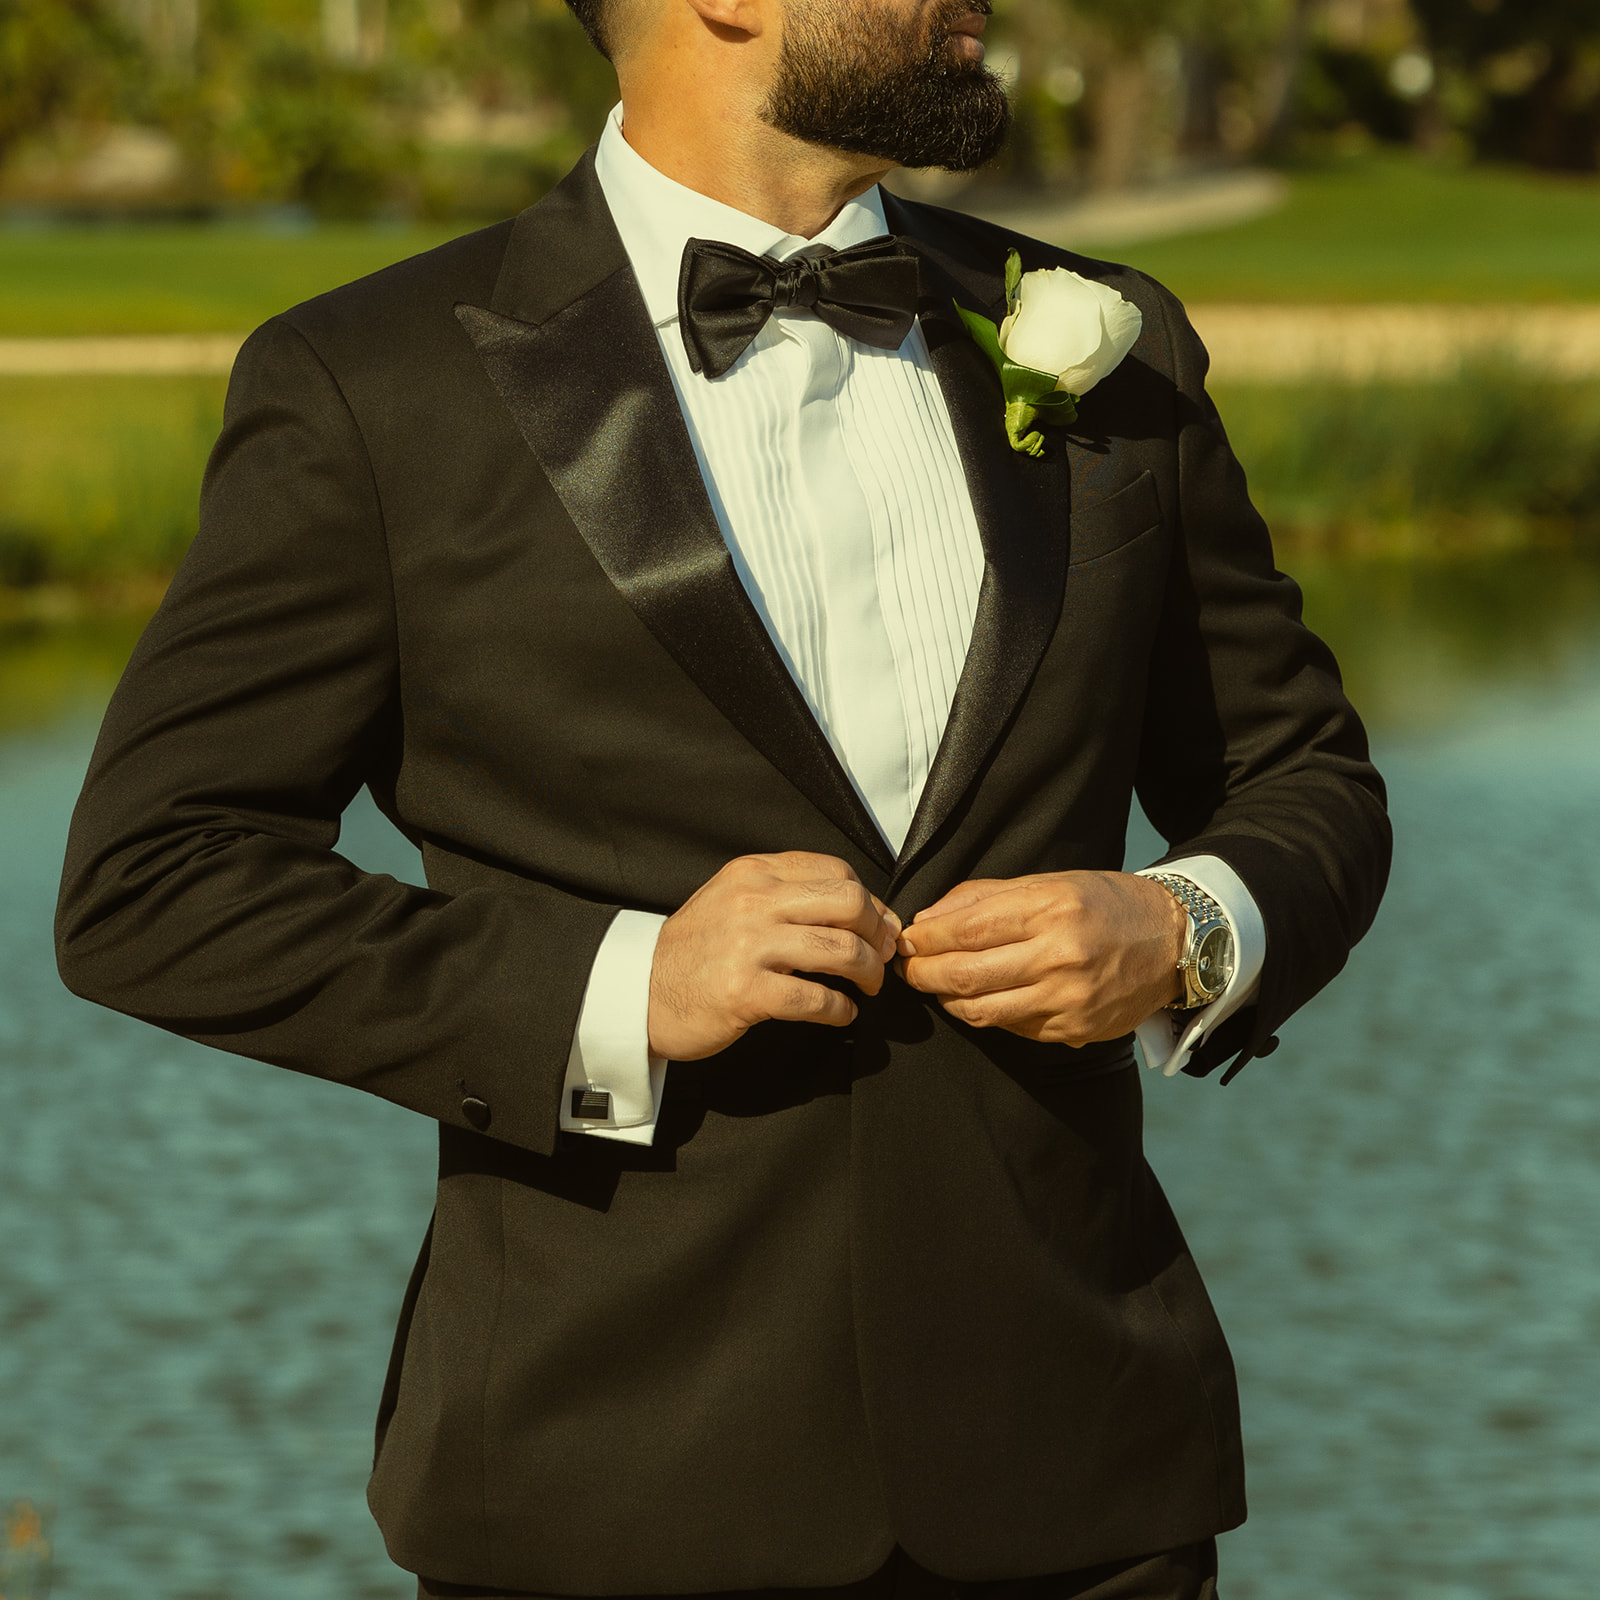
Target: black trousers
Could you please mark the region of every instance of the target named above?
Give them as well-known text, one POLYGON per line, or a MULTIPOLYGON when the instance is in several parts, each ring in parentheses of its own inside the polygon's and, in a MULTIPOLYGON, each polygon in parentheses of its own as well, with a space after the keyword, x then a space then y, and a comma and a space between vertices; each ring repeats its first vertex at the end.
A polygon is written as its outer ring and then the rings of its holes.
MULTIPOLYGON (((879 1571, 854 1584, 833 1588, 804 1588, 722 1592, 715 1595, 671 1597, 675 1600, 1217 1600, 1217 1554, 1215 1541, 1210 1539, 1175 1550, 1063 1573, 1007 1580, 956 1582, 935 1576, 897 1548, 879 1571)), ((441 1582, 419 1577, 418 1600, 566 1600, 559 1597, 441 1582)), ((663 1597, 624 1597, 628 1600, 667 1600, 663 1597)))

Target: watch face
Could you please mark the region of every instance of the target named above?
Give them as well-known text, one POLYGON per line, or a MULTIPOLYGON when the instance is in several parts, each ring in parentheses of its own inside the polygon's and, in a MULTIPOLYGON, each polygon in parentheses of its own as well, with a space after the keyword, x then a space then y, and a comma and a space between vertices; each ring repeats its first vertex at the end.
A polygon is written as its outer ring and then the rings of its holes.
POLYGON ((1202 940, 1196 953, 1195 972, 1198 985, 1207 995, 1216 996, 1228 985, 1233 975, 1235 958, 1231 931, 1225 926, 1212 929, 1202 940))

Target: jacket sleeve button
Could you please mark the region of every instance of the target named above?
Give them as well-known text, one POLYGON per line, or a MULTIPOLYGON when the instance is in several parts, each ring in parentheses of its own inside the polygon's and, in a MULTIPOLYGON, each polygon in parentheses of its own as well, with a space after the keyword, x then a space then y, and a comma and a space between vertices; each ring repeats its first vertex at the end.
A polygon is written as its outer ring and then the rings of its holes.
POLYGON ((467 1097, 461 1101, 461 1112, 471 1126, 480 1131, 488 1127, 492 1119, 491 1107, 484 1101, 475 1097, 467 1097))

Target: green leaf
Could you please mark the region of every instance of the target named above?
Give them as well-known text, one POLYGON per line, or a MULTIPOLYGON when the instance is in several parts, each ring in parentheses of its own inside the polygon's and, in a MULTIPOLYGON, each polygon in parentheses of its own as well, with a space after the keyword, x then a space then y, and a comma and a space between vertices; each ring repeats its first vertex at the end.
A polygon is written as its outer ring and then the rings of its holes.
POLYGON ((998 328, 993 322, 952 302, 959 317, 979 346, 989 358, 1003 379, 1007 363, 999 342, 998 328))
POLYGON ((1068 425, 1076 420, 1078 413, 1078 397, 1058 391, 1033 403, 1040 420, 1053 425, 1068 425))
POLYGON ((1019 252, 1013 248, 1007 255, 1004 279, 1008 312, 1014 313, 1017 309, 1020 299, 1020 281, 1023 274, 1019 252))
POLYGON ((1057 377, 1013 362, 1008 359, 1002 369, 1002 382, 1007 399, 1038 402, 1056 391, 1057 377))

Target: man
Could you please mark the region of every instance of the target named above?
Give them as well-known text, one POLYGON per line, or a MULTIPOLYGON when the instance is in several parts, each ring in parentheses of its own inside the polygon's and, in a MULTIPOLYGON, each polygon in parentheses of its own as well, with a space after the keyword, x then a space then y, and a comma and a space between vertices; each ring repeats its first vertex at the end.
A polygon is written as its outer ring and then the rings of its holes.
POLYGON ((1213 1537, 1245 1514, 1232 1366, 1196 1271, 1140 1149, 1136 1027, 1152 1064, 1201 1073, 1272 1049, 1274 1029, 1334 974, 1373 916, 1388 862, 1381 788, 1327 652, 1305 629, 1203 388, 1204 355, 1172 298, 1139 276, 877 191, 892 165, 976 166, 998 148, 1006 113, 967 0, 586 0, 579 15, 617 64, 623 103, 596 151, 530 212, 275 318, 241 353, 192 551, 115 697, 74 824, 59 925, 63 974, 76 991, 208 1043, 370 1090, 440 1122, 439 1207, 406 1299, 381 1412, 371 1502, 394 1558, 432 1595, 641 1595, 788 1589, 1189 1599, 1215 1594, 1213 1537), (1141 340, 1035 459, 1008 446, 997 375, 955 310, 1000 316, 1009 248, 1032 270, 1066 265, 1118 290, 1142 311, 1141 340), (362 873, 334 853, 340 813, 362 783, 423 852, 427 890, 362 873), (1118 872, 1133 791, 1172 845, 1167 882, 1118 872), (1193 947, 1221 927, 1237 970, 1198 983, 1193 947))

